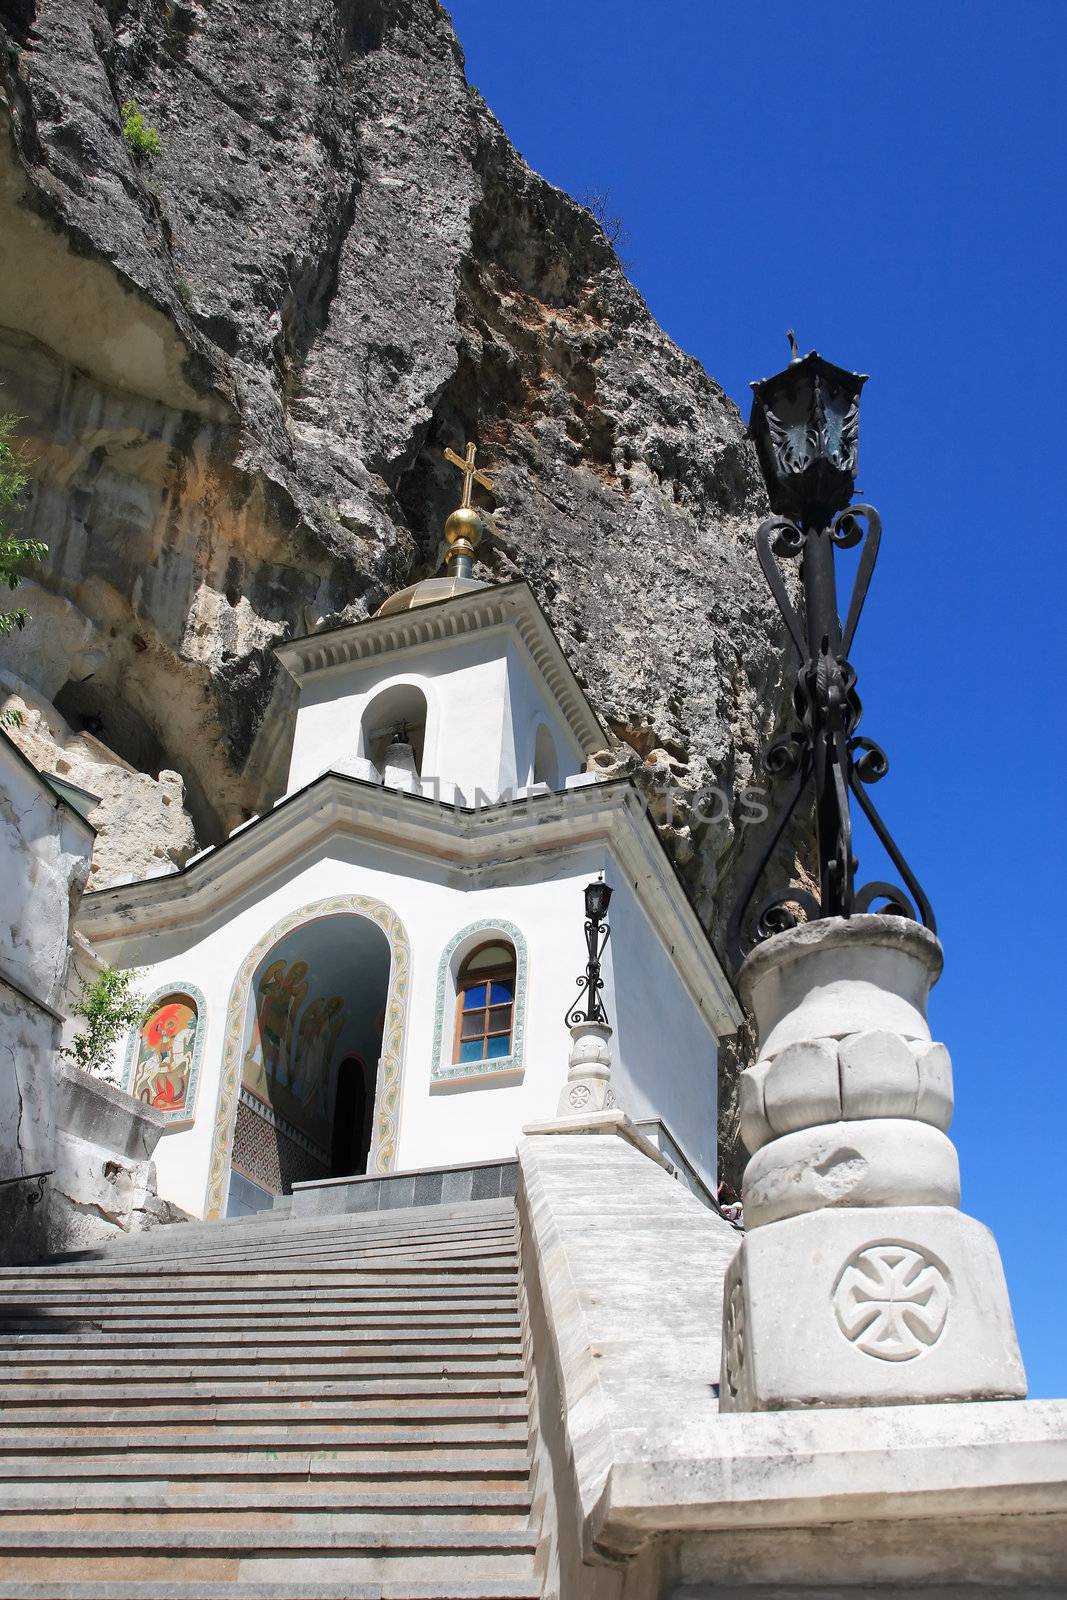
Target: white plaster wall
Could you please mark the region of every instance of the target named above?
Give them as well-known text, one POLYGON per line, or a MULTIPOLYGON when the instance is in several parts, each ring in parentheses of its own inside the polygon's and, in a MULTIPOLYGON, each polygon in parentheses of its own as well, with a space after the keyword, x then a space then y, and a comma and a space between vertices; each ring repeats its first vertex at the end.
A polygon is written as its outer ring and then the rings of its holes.
MULTIPOLYGON (((0 1178, 53 1167, 52 1090, 53 1057, 59 1042, 60 1024, 33 1001, 61 1010, 69 958, 69 920, 87 878, 93 840, 92 830, 68 807, 63 805, 4 737, 0 737, 0 1178)), ((22 1205, 22 1192, 13 1188, 7 1198, 22 1205)))
MULTIPOLYGON (((401 918, 411 942, 409 1005, 399 1124, 397 1170, 513 1156, 523 1123, 554 1116, 570 1043, 563 1019, 585 961, 582 888, 605 865, 611 882, 616 872, 600 848, 548 855, 508 869, 509 880, 465 890, 445 864, 405 862, 398 854, 359 840, 336 838, 262 884, 259 893, 228 905, 220 899, 214 922, 192 932, 156 935, 151 941, 127 940, 106 952, 113 964, 143 967, 145 989, 193 983, 205 994, 204 1050, 194 1127, 164 1135, 156 1151, 160 1195, 197 1215, 203 1215, 230 989, 245 954, 288 914, 335 895, 365 895, 382 900, 401 918), (469 1080, 431 1087, 437 981, 441 957, 452 936, 476 920, 502 918, 523 930, 529 953, 523 1078, 469 1080)), ((666 1118, 678 1139, 713 1171, 714 1060, 707 1031, 684 990, 674 1009, 670 1051, 665 1051, 656 1020, 628 1002, 615 1032, 621 1060, 620 1099, 628 1111, 666 1118), (682 1107, 698 1105, 705 1080, 709 1144, 701 1145, 682 1107)), ((651 964, 651 995, 671 993, 658 941, 642 914, 625 914, 626 938, 638 941, 631 965, 651 964)), ((445 1051, 450 1044, 452 1017, 444 1022, 445 1051)), ((617 985, 608 987, 612 1010, 617 985)))
POLYGON ((4 885, 0 913, 0 967, 32 995, 56 1009, 61 1003, 69 955, 69 917, 87 878, 93 841, 92 829, 60 801, 4 738, 0 738, 0 884, 4 885))
POLYGON ((548 722, 558 749, 561 777, 582 769, 582 754, 551 699, 530 667, 526 652, 506 627, 391 654, 382 660, 335 669, 302 685, 286 793, 300 789, 320 774, 357 756, 363 714, 376 695, 397 685, 413 684, 426 695, 428 707, 422 775, 455 784, 471 804, 479 791, 495 800, 503 790, 528 783, 536 720, 548 722))
POLYGON ((618 1104, 632 1118, 658 1117, 665 1122, 691 1163, 712 1190, 716 1187, 717 1041, 709 1019, 699 1010, 628 883, 618 883, 608 871, 615 890, 610 907, 611 936, 608 946, 606 990, 615 1036, 615 1085, 618 1104))
POLYGON ((537 728, 547 726, 555 747, 560 787, 565 779, 584 770, 583 752, 546 693, 538 675, 531 668, 527 654, 511 642, 507 655, 507 712, 501 766, 502 787, 526 785, 532 781, 537 728))

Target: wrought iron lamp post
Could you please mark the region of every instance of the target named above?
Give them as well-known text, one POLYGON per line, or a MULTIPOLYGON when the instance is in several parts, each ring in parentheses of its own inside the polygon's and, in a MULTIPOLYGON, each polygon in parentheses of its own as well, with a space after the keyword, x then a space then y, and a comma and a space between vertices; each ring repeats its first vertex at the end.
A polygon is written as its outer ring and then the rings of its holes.
POLYGON ((583 1117, 615 1109, 615 1096, 610 1084, 612 1031, 602 999, 601 962, 610 933, 607 917, 612 891, 602 875, 584 888, 585 916, 584 928, 588 957, 584 975, 578 979, 579 993, 576 1002, 567 1010, 566 1021, 571 1037, 567 1076, 560 1095, 558 1115, 563 1118, 583 1117))
POLYGON ((567 1009, 566 1019, 568 1026, 592 1022, 607 1027, 608 1019, 602 1000, 601 960, 610 934, 610 927, 606 920, 613 890, 601 877, 585 886, 584 894, 586 919, 584 926, 588 957, 584 976, 578 978, 579 993, 576 1003, 567 1009))
POLYGON ((795 925, 800 918, 845 917, 874 909, 920 920, 933 931, 935 922, 931 906, 867 793, 867 787, 885 776, 889 762, 879 745, 856 732, 862 711, 849 655, 878 552, 882 524, 873 506, 852 503, 857 459, 860 395, 867 375, 848 372, 812 352, 801 358, 791 331, 792 362, 783 372, 755 384, 749 435, 755 444, 773 514, 760 525, 755 536, 758 559, 800 659, 792 698, 797 726, 771 742, 762 758, 769 776, 791 780, 764 848, 738 895, 728 934, 733 956, 739 963, 749 944, 795 925), (813 791, 818 860, 818 895, 797 883, 775 890, 752 908, 758 886, 806 788, 813 791), (856 799, 908 890, 878 880, 856 887, 849 794, 856 799), (860 546, 858 568, 843 625, 838 610, 835 551, 860 546), (800 558, 803 616, 793 605, 777 558, 800 558))

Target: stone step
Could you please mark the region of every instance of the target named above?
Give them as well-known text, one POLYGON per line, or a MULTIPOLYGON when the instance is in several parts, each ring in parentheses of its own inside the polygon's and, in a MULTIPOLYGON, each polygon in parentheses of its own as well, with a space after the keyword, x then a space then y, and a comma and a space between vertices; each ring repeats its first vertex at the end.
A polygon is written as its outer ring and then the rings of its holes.
POLYGON ((154 1363, 138 1348, 125 1357, 122 1349, 102 1349, 97 1357, 86 1357, 85 1350, 55 1350, 48 1358, 16 1363, 0 1362, 0 1393, 8 1386, 27 1384, 90 1384, 154 1382, 257 1381, 261 1379, 310 1379, 357 1378, 365 1385, 380 1379, 457 1378, 516 1379, 526 1386, 522 1358, 473 1355, 457 1344, 436 1357, 398 1357, 397 1349, 390 1347, 391 1360, 373 1360, 355 1345, 348 1353, 345 1347, 327 1346, 323 1355, 283 1346, 249 1349, 238 1363, 233 1350, 195 1350, 182 1361, 170 1347, 171 1361, 154 1363))
POLYGON ((158 1454, 151 1447, 123 1452, 104 1447, 42 1453, 30 1462, 25 1454, 0 1455, 0 1482, 5 1492, 13 1486, 41 1489, 49 1485, 72 1484, 82 1490, 113 1483, 152 1487, 171 1494, 199 1495, 231 1482, 257 1486, 283 1484, 294 1491, 313 1492, 324 1482, 394 1491, 399 1488, 421 1491, 475 1484, 481 1491, 528 1485, 529 1465, 526 1447, 497 1448, 489 1455, 480 1447, 455 1446, 421 1454, 406 1450, 384 1453, 325 1450, 310 1451, 290 1442, 286 1448, 273 1443, 269 1451, 251 1447, 246 1439, 240 1448, 158 1454))
POLYGON ((271 1277, 257 1275, 225 1274, 187 1282, 128 1279, 119 1284, 71 1279, 62 1284, 5 1289, 2 1305, 18 1309, 25 1303, 53 1306, 87 1302, 192 1303, 239 1301, 253 1293, 267 1304, 300 1296, 345 1298, 354 1292, 366 1295, 404 1290, 413 1291, 444 1290, 454 1294, 461 1285, 463 1294, 475 1297, 486 1291, 504 1292, 517 1290, 518 1278, 515 1269, 491 1268, 474 1276, 466 1271, 451 1273, 434 1268, 422 1273, 407 1268, 385 1271, 338 1272, 333 1274, 288 1274, 271 1277))
POLYGON ((148 1274, 119 1278, 102 1277, 28 1278, 3 1286, 3 1304, 19 1304, 27 1298, 61 1302, 70 1299, 97 1299, 115 1294, 151 1299, 189 1299, 190 1294, 230 1299, 259 1291, 268 1294, 302 1293, 307 1290, 330 1291, 403 1288, 464 1285, 464 1291, 475 1293, 486 1285, 518 1285, 514 1250, 509 1264, 478 1261, 477 1266, 449 1268, 434 1260, 421 1268, 404 1261, 350 1269, 342 1266, 316 1272, 290 1270, 274 1275, 250 1270, 181 1276, 177 1274, 148 1274))
MULTIPOLYGON (((392 1338, 401 1338, 403 1329, 395 1327, 395 1317, 416 1329, 416 1338, 426 1338, 422 1324, 437 1314, 438 1306, 452 1317, 462 1317, 466 1308, 458 1299, 451 1298, 435 1301, 351 1302, 341 1310, 319 1309, 298 1319, 300 1331, 350 1331, 361 1338, 376 1338, 376 1330, 384 1330, 392 1338)), ((226 1317, 209 1317, 196 1308, 190 1312, 159 1312, 149 1319, 154 1333, 258 1333, 293 1334, 294 1318, 290 1308, 226 1313, 226 1317)), ((69 1338, 69 1334, 102 1332, 97 1323, 107 1323, 107 1333, 143 1334, 147 1318, 135 1317, 119 1306, 114 1317, 98 1317, 95 1312, 77 1317, 19 1317, 0 1323, 0 1340, 10 1350, 15 1339, 69 1338)), ((507 1317, 512 1325, 518 1326, 518 1302, 513 1299, 480 1299, 471 1313, 507 1317)), ((471 1333, 477 1336, 479 1326, 474 1322, 471 1333)))
POLYGON ((250 1408, 257 1422, 273 1404, 286 1421, 303 1421, 310 1416, 342 1416, 347 1412, 354 1422, 372 1417, 386 1419, 392 1414, 406 1422, 422 1413, 428 1416, 526 1416, 526 1392, 512 1386, 504 1393, 496 1382, 475 1382, 458 1392, 446 1382, 429 1381, 430 1387, 383 1389, 375 1384, 365 1387, 336 1379, 328 1384, 307 1384, 299 1390, 288 1384, 247 1384, 220 1394, 212 1384, 188 1384, 170 1394, 167 1390, 77 1387, 56 1392, 50 1389, 25 1389, 18 1398, 5 1397, 5 1428, 76 1417, 89 1422, 103 1412, 130 1419, 130 1410, 137 1414, 135 1423, 173 1421, 186 1416, 199 1427, 211 1405, 225 1416, 234 1416, 236 1408, 250 1408))
POLYGON ((409 1577, 396 1581, 353 1582, 343 1578, 321 1584, 293 1580, 280 1585, 269 1581, 177 1583, 165 1577, 156 1581, 128 1582, 120 1581, 0 1582, 0 1600, 540 1600, 541 1586, 537 1579, 475 1580, 453 1578, 440 1581, 409 1577))
POLYGON ((520 1317, 514 1203, 463 1206, 451 1220, 437 1208, 386 1216, 185 1225, 36 1268, 0 1272, 0 1600, 195 1600, 271 1600, 442 1600, 535 1598, 527 1388, 520 1317))
MULTIPOLYGON (((155 1332, 164 1330, 180 1332, 185 1326, 244 1326, 250 1329, 304 1326, 300 1301, 284 1302, 269 1308, 238 1302, 190 1305, 187 1311, 159 1306, 146 1305, 138 1318, 131 1307, 101 1304, 83 1306, 69 1305, 0 1320, 0 1343, 6 1334, 90 1332, 106 1325, 110 1331, 133 1332, 139 1326, 155 1332)), ((381 1310, 381 1306, 323 1297, 314 1301, 312 1310, 304 1309, 311 1325, 339 1326, 371 1310, 381 1310)), ((492 1301, 493 1309, 509 1314, 518 1322, 516 1302, 492 1301)), ((454 1301, 447 1301, 449 1311, 458 1309, 454 1301)), ((421 1309, 414 1308, 411 1316, 421 1315, 421 1309)))
POLYGON ((296 1396, 264 1386, 257 1396, 218 1397, 209 1392, 149 1402, 142 1396, 96 1397, 86 1390, 65 1401, 59 1398, 8 1406, 4 1421, 5 1427, 80 1430, 187 1426, 201 1428, 222 1424, 297 1427, 334 1424, 349 1428, 374 1424, 410 1429, 423 1426, 441 1426, 478 1421, 488 1424, 527 1421, 528 1405, 525 1395, 517 1399, 478 1395, 463 1397, 415 1394, 406 1398, 359 1395, 347 1389, 336 1395, 310 1394, 296 1396))
POLYGON ((54 1271, 46 1266, 32 1269, 44 1280, 61 1283, 76 1277, 106 1277, 128 1281, 142 1271, 176 1279, 195 1278, 205 1273, 235 1270, 281 1273, 290 1270, 330 1271, 373 1269, 379 1263, 406 1259, 414 1271, 439 1264, 450 1269, 460 1269, 467 1260, 504 1260, 514 1256, 514 1241, 490 1240, 469 1249, 454 1249, 442 1245, 431 1250, 409 1251, 402 1248, 375 1251, 339 1246, 327 1251, 296 1250, 251 1256, 247 1253, 235 1252, 190 1255, 173 1259, 153 1258, 141 1263, 102 1263, 91 1272, 62 1268, 54 1271))
POLYGON ((262 1530, 267 1512, 272 1533, 314 1531, 341 1532, 365 1535, 382 1532, 424 1533, 434 1538, 454 1532, 524 1532, 529 1526, 528 1510, 479 1509, 473 1504, 455 1509, 435 1509, 428 1496, 418 1508, 381 1506, 365 1511, 342 1503, 322 1505, 318 1496, 289 1497, 293 1500, 307 1499, 308 1506, 270 1504, 253 1508, 241 1505, 235 1494, 231 1504, 219 1509, 202 1506, 175 1506, 163 1500, 148 1505, 104 1504, 95 1512, 78 1505, 70 1509, 45 1505, 33 1510, 0 1506, 0 1538, 8 1531, 35 1531, 42 1542, 49 1542, 54 1531, 66 1530, 97 1534, 110 1531, 187 1530, 194 1519, 197 1530, 262 1530))
POLYGON ((494 1451, 528 1445, 527 1425, 515 1422, 475 1423, 440 1421, 422 1426, 376 1426, 324 1427, 313 1422, 263 1426, 217 1425, 204 1429, 169 1430, 163 1439, 154 1430, 151 1439, 123 1424, 116 1424, 116 1429, 103 1437, 86 1428, 36 1427, 28 1431, 0 1431, 0 1460, 42 1452, 93 1451, 97 1453, 165 1449, 177 1453, 286 1448, 349 1455, 378 1447, 393 1454, 402 1450, 431 1452, 439 1448, 478 1447, 494 1451))
MULTIPOLYGON (((358 1329, 301 1329, 298 1343, 292 1328, 260 1328, 254 1342, 226 1330, 192 1330, 166 1342, 167 1356, 172 1361, 233 1361, 238 1351, 242 1359, 272 1361, 295 1359, 313 1361, 345 1359, 347 1350, 356 1358, 368 1336, 406 1342, 399 1337, 405 1333, 425 1341, 459 1342, 466 1330, 484 1339, 510 1342, 522 1336, 518 1316, 506 1313, 478 1313, 468 1321, 460 1312, 444 1316, 428 1314, 416 1320, 387 1314, 361 1319, 358 1329)), ((125 1340, 95 1332, 51 1334, 41 1333, 11 1335, 0 1347, 0 1368, 77 1363, 87 1364, 141 1361, 148 1367, 154 1364, 141 1339, 125 1340)))
POLYGON ((127 1262, 108 1259, 78 1263, 41 1264, 16 1268, 0 1267, 0 1288, 6 1288, 30 1277, 36 1281, 53 1282, 71 1278, 127 1280, 142 1273, 171 1277, 193 1277, 232 1266, 243 1272, 277 1272, 304 1265, 327 1271, 340 1267, 402 1260, 412 1263, 495 1261, 515 1254, 514 1233, 495 1232, 478 1236, 430 1239, 420 1242, 392 1240, 363 1244, 354 1241, 313 1250, 295 1245, 290 1249, 250 1254, 247 1250, 215 1251, 127 1262))
POLYGON ((21 1490, 101 1490, 108 1484, 182 1497, 182 1503, 238 1482, 244 1488, 285 1488, 296 1493, 316 1493, 324 1484, 390 1493, 400 1490, 436 1493, 444 1488, 476 1488, 481 1491, 527 1488, 531 1465, 524 1447, 492 1451, 460 1447, 422 1455, 408 1450, 387 1454, 349 1453, 338 1456, 334 1451, 270 1450, 214 1451, 210 1454, 155 1454, 148 1448, 123 1454, 86 1451, 46 1454, 28 1463, 25 1456, 0 1456, 0 1491, 21 1490))
POLYGON ((528 1516, 532 1504, 529 1489, 484 1490, 480 1487, 441 1486, 419 1491, 393 1486, 373 1493, 310 1483, 299 1492, 273 1483, 245 1483, 238 1489, 211 1483, 195 1494, 175 1494, 174 1485, 150 1481, 132 1486, 124 1482, 85 1483, 61 1481, 46 1484, 27 1482, 0 1487, 0 1516, 94 1514, 117 1512, 165 1514, 187 1519, 192 1508, 197 1518, 209 1514, 255 1514, 264 1509, 279 1513, 340 1513, 391 1517, 424 1515, 528 1516))
POLYGON ((482 1283, 485 1279, 516 1281, 514 1246, 491 1255, 482 1253, 465 1258, 436 1255, 418 1262, 407 1255, 346 1261, 327 1265, 254 1263, 227 1269, 214 1263, 194 1271, 187 1267, 165 1271, 70 1273, 60 1275, 28 1274, 0 1285, 2 1298, 66 1294, 73 1285, 79 1293, 126 1293, 171 1291, 180 1295, 222 1287, 265 1288, 274 1292, 279 1285, 287 1290, 322 1287, 359 1287, 379 1279, 451 1282, 458 1277, 482 1283))
MULTIPOLYGON (((417 1345, 446 1356, 466 1347, 478 1361, 492 1354, 495 1346, 510 1350, 522 1343, 522 1328, 516 1314, 499 1312, 464 1331, 461 1314, 444 1326, 431 1314, 403 1318, 400 1327, 390 1315, 365 1317, 359 1322, 342 1317, 315 1320, 314 1326, 299 1325, 303 1350, 351 1350, 357 1360, 369 1360, 368 1347, 379 1344, 397 1352, 398 1361, 412 1356, 417 1345)), ((108 1324, 107 1329, 89 1328, 72 1333, 51 1332, 10 1334, 0 1346, 0 1357, 8 1366, 36 1358, 45 1364, 68 1356, 74 1360, 96 1360, 93 1354, 83 1357, 77 1352, 146 1350, 145 1326, 127 1329, 108 1324)), ((279 1328, 254 1322, 247 1326, 230 1317, 221 1325, 205 1317, 194 1319, 206 1326, 177 1325, 170 1329, 164 1345, 169 1350, 190 1349, 188 1360, 199 1360, 205 1350, 281 1350, 293 1347, 294 1325, 289 1321, 279 1328)), ((221 1360, 235 1360, 228 1353, 221 1360)))
MULTIPOLYGON (((467 1339, 458 1329, 439 1334, 433 1329, 411 1328, 403 1337, 395 1330, 372 1328, 364 1331, 345 1328, 342 1320, 333 1328, 325 1330, 343 1335, 354 1361, 409 1360, 430 1360, 445 1361, 460 1354, 473 1361, 516 1361, 522 1358, 521 1338, 518 1329, 511 1336, 490 1330, 473 1330, 467 1339)), ((110 1346, 111 1359, 124 1350, 138 1347, 124 1345, 117 1338, 110 1346)), ((219 1337, 218 1347, 231 1350, 236 1346, 234 1339, 219 1337)), ((181 1330, 176 1330, 175 1347, 182 1342, 181 1330)), ((257 1344, 262 1335, 260 1329, 254 1329, 257 1344)), ((143 1329, 140 1350, 144 1350, 143 1329)), ((290 1329, 285 1337, 293 1337, 290 1329)), ((227 1326, 227 1335, 233 1331, 227 1326)))
POLYGON ((146 1268, 166 1270, 176 1263, 234 1259, 246 1264, 265 1259, 326 1259, 338 1253, 449 1249, 514 1244, 517 1237, 515 1212, 511 1216, 475 1225, 432 1229, 368 1226, 357 1217, 340 1221, 337 1226, 316 1232, 290 1222, 255 1240, 231 1232, 228 1226, 216 1223, 198 1231, 178 1226, 114 1238, 95 1250, 79 1254, 63 1254, 17 1265, 0 1264, 0 1275, 6 1276, 25 1270, 50 1273, 146 1268))
MULTIPOLYGON (((398 1332, 409 1326, 414 1318, 422 1326, 477 1328, 521 1325, 517 1302, 507 1301, 498 1307, 481 1299, 475 1303, 440 1301, 399 1303, 387 1300, 381 1306, 364 1302, 346 1309, 344 1314, 357 1319, 360 1327, 380 1326, 398 1332)), ((67 1341, 79 1335, 49 1327, 46 1318, 32 1333, 11 1335, 0 1352, 15 1348, 35 1349, 40 1341, 53 1337, 67 1341)), ((276 1339, 292 1338, 292 1328, 273 1330, 267 1327, 262 1330, 265 1338, 276 1339)), ((306 1324, 301 1321, 301 1338, 309 1326, 313 1330, 313 1318, 306 1324)), ((324 1332, 323 1337, 336 1337, 324 1332)))
POLYGON ((477 1373, 464 1375, 439 1372, 430 1376, 394 1376, 368 1375, 342 1368, 325 1375, 280 1373, 273 1377, 248 1375, 220 1378, 194 1370, 178 1381, 162 1375, 158 1382, 147 1374, 130 1383, 119 1374, 100 1379, 91 1374, 83 1382, 62 1380, 53 1385, 41 1382, 0 1384, 0 1406, 11 1407, 83 1404, 173 1405, 176 1400, 194 1402, 277 1399, 294 1403, 316 1399, 393 1402, 400 1406, 423 1397, 455 1397, 459 1394, 506 1399, 527 1391, 522 1375, 509 1378, 477 1373))
POLYGON ((398 1564, 409 1577, 442 1579, 476 1570, 481 1578, 529 1579, 537 1540, 532 1531, 405 1530, 388 1528, 359 1532, 332 1529, 325 1518, 320 1528, 184 1528, 77 1530, 0 1530, 0 1565, 5 1581, 107 1580, 119 1563, 124 1579, 284 1580, 289 1577, 304 1582, 342 1577, 347 1580, 399 1579, 398 1564))
POLYGON ((211 1250, 246 1250, 251 1253, 269 1253, 274 1247, 312 1249, 348 1238, 365 1241, 390 1237, 409 1240, 419 1236, 447 1237, 463 1229, 515 1226, 514 1200, 464 1202, 452 1207, 405 1208, 401 1211, 299 1219, 262 1213, 257 1217, 182 1224, 144 1234, 123 1236, 85 1251, 67 1252, 51 1261, 49 1265, 71 1265, 104 1260, 134 1261, 211 1250))
POLYGON ((186 1405, 197 1409, 201 1417, 206 1404, 228 1406, 238 1403, 266 1403, 273 1399, 287 1408, 306 1411, 311 1402, 329 1402, 332 1410, 345 1405, 364 1406, 375 1402, 408 1410, 422 1398, 457 1398, 467 1394, 467 1403, 491 1399, 495 1403, 514 1403, 527 1394, 521 1378, 499 1378, 494 1374, 473 1373, 460 1376, 438 1373, 426 1378, 377 1378, 362 1383, 358 1377, 282 1382, 232 1382, 221 1388, 206 1376, 172 1388, 155 1384, 68 1384, 54 1387, 10 1386, 5 1395, 5 1427, 26 1416, 26 1406, 147 1406, 158 1420, 158 1406, 186 1405))

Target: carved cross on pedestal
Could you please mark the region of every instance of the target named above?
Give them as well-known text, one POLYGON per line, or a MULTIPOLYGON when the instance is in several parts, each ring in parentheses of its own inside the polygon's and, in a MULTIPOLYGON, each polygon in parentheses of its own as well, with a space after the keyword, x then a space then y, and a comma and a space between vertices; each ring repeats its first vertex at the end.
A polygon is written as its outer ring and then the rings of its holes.
POLYGON ((450 447, 446 448, 443 453, 444 459, 459 469, 464 475, 464 485, 461 508, 465 509, 470 508, 473 484, 476 481, 490 493, 493 489, 493 483, 487 475, 475 467, 476 445, 471 442, 466 445, 466 454, 465 458, 450 447))

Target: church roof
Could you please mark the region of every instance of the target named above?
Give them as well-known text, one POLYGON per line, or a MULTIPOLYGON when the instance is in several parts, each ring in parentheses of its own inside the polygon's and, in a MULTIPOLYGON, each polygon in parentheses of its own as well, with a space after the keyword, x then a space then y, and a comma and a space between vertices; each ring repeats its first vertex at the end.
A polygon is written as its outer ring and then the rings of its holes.
POLYGON ((743 1018, 736 993, 632 779, 590 780, 562 791, 531 794, 520 803, 500 802, 489 806, 441 805, 435 800, 335 772, 326 772, 173 873, 91 892, 82 899, 76 924, 114 964, 135 964, 113 948, 127 940, 140 951, 147 935, 225 916, 226 909, 281 865, 297 861, 336 831, 386 846, 399 859, 447 861, 451 876, 476 888, 483 876, 534 852, 576 848, 600 840, 608 841, 637 899, 661 937, 683 981, 719 1037, 734 1032, 743 1018))
MULTIPOLYGON (((497 626, 510 626, 522 642, 582 749, 590 754, 609 746, 610 739, 576 677, 549 622, 528 584, 522 580, 503 585, 467 588, 390 613, 380 612, 372 617, 287 640, 275 646, 275 656, 300 685, 317 675, 381 656, 384 652, 410 650, 462 637, 497 626)), ((462 579, 427 580, 451 587, 462 579)))
POLYGON ((451 576, 424 579, 397 592, 386 599, 374 614, 376 618, 419 608, 463 594, 485 589, 489 586, 481 580, 451 576))

